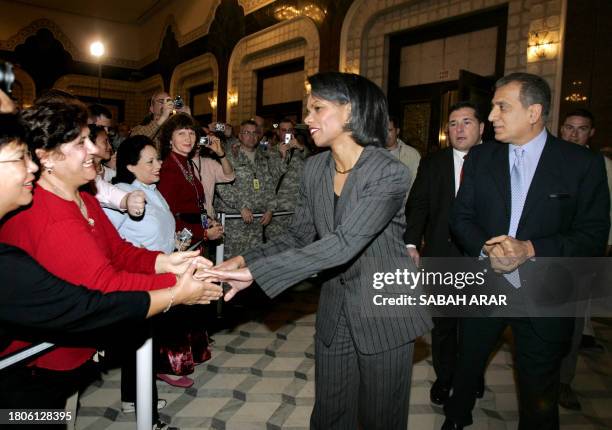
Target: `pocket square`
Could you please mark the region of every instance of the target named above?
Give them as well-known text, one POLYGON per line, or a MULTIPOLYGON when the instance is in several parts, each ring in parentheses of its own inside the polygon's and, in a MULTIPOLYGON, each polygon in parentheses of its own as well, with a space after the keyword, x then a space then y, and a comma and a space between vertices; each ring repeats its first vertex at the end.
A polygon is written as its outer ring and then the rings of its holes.
POLYGON ((554 199, 560 199, 569 198, 571 194, 567 193, 551 193, 550 195, 549 193, 549 198, 554 199))

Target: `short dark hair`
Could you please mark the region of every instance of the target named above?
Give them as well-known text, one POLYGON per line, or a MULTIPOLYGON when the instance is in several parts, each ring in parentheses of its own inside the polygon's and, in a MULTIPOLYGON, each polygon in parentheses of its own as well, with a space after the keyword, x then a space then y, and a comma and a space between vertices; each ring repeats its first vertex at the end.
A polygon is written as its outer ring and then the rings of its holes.
MULTIPOLYGON (((196 143, 201 133, 201 132, 197 126, 196 122, 193 117, 185 113, 177 113, 166 120, 161 127, 159 132, 162 158, 164 159, 171 153, 171 145, 172 135, 174 131, 182 129, 193 129, 196 134, 196 143)), ((195 145, 191 152, 194 153, 197 145, 195 145)))
POLYGON ((89 115, 92 118, 96 118, 100 116, 103 116, 109 119, 112 119, 112 114, 110 110, 104 106, 99 104, 93 104, 88 107, 89 115))
POLYGON ((386 98, 380 87, 364 77, 354 74, 335 72, 324 72, 307 77, 311 87, 311 94, 316 97, 342 105, 350 104, 351 110, 350 118, 344 129, 350 132, 355 142, 362 146, 372 146, 385 147, 388 133, 388 110, 386 98))
POLYGON ((241 128, 246 125, 252 125, 256 127, 258 127, 257 123, 252 119, 246 119, 248 120, 243 120, 240 124, 240 126, 241 128))
POLYGON ((570 112, 565 115, 562 122, 564 123, 567 119, 569 117, 573 116, 577 116, 589 119, 591 123, 591 127, 594 128, 595 126, 595 119, 593 113, 588 110, 583 108, 579 108, 570 112))
POLYGON ((88 126, 89 130, 89 138, 94 144, 97 138, 97 137, 100 132, 106 132, 106 130, 104 127, 93 124, 89 124, 88 126))
POLYGON ((88 114, 83 104, 79 103, 63 103, 52 102, 37 104, 21 112, 21 118, 27 129, 26 140, 34 159, 38 162, 35 152, 36 149, 43 149, 49 151, 55 150, 61 145, 65 143, 70 142, 79 136, 83 128, 87 127, 87 122, 88 114))
POLYGON ((449 117, 454 112, 464 108, 469 108, 474 111, 474 115, 478 122, 482 123, 484 120, 476 104, 470 101, 459 101, 450 106, 449 111, 449 117))
POLYGON ((17 114, 8 113, 6 114, 0 114, 0 150, 6 145, 16 141, 26 143, 26 130, 19 117, 17 114))
POLYGON ((284 117, 278 122, 279 126, 281 123, 291 123, 293 127, 294 125, 295 127, 295 121, 292 119, 288 117, 284 117))
POLYGON ((156 145, 149 137, 142 135, 135 135, 127 138, 122 142, 117 151, 116 166, 116 175, 112 181, 113 184, 122 183, 130 184, 136 179, 135 175, 126 167, 137 165, 141 156, 141 151, 147 146, 151 146, 157 150, 156 145))
POLYGON ((77 97, 70 93, 66 91, 54 88, 45 91, 35 100, 34 104, 53 103, 74 103, 83 104, 77 97))
POLYGON ((400 128, 399 125, 399 120, 397 116, 393 115, 389 115, 388 120, 389 122, 393 123, 393 127, 396 129, 400 128))
POLYGON ((550 112, 551 100, 551 92, 550 87, 546 81, 539 76, 533 74, 521 72, 516 72, 505 76, 497 80, 495 84, 496 89, 514 82, 519 83, 521 87, 519 96, 522 105, 526 108, 534 104, 540 104, 542 107, 542 117, 545 121, 550 112))

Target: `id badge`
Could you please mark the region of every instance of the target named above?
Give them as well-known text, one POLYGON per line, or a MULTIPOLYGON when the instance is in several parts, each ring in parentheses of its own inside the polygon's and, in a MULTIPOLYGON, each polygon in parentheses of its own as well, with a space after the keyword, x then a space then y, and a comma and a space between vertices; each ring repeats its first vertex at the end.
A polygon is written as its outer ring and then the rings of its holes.
POLYGON ((253 187, 255 191, 259 191, 260 189, 260 183, 258 179, 256 178, 254 178, 253 181, 253 187))

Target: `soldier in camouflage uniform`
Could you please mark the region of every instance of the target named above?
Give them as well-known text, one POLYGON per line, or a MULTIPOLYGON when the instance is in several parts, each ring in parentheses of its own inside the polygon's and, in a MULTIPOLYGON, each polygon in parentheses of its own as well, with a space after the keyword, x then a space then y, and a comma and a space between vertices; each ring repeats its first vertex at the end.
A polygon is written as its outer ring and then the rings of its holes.
POLYGON ((243 253, 250 248, 262 243, 264 226, 268 225, 272 219, 272 213, 276 208, 276 201, 274 191, 274 181, 271 174, 269 152, 258 148, 258 139, 257 126, 255 122, 250 120, 242 122, 239 137, 241 143, 239 149, 234 155, 231 151, 226 154, 234 168, 236 179, 232 184, 217 185, 217 193, 219 198, 215 201, 217 211, 221 211, 231 214, 240 214, 242 218, 226 219, 225 227, 224 252, 226 258, 243 253), (265 213, 263 218, 253 219, 253 213, 265 213))
MULTIPOLYGON (((285 118, 280 122, 276 131, 276 136, 275 143, 270 150, 270 155, 272 174, 274 179, 277 205, 277 211, 294 211, 298 197, 299 186, 307 153, 305 147, 296 137, 294 133, 294 124, 291 119, 285 118), (285 145, 285 138, 289 142, 285 145)), ((292 216, 275 216, 272 221, 265 229, 265 238, 269 239, 282 234, 288 227, 291 221, 292 216)))

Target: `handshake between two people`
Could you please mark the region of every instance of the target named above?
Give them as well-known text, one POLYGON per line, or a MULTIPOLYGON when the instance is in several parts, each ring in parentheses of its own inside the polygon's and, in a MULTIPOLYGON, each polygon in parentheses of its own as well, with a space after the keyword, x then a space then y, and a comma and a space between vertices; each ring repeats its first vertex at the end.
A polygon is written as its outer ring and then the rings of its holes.
POLYGON ((178 278, 176 296, 179 303, 188 305, 195 304, 208 304, 224 296, 224 301, 229 301, 240 291, 250 286, 254 280, 250 271, 246 266, 242 256, 234 257, 216 266, 209 260, 200 256, 185 252, 176 254, 190 254, 189 263, 186 269, 178 278), (220 282, 228 284, 231 288, 224 294, 220 282))
POLYGON ((523 241, 519 240, 511 236, 505 235, 500 235, 492 238, 486 241, 483 247, 483 251, 490 259, 491 268, 498 273, 508 273, 513 271, 529 259, 535 257, 535 251, 531 240, 523 241))

